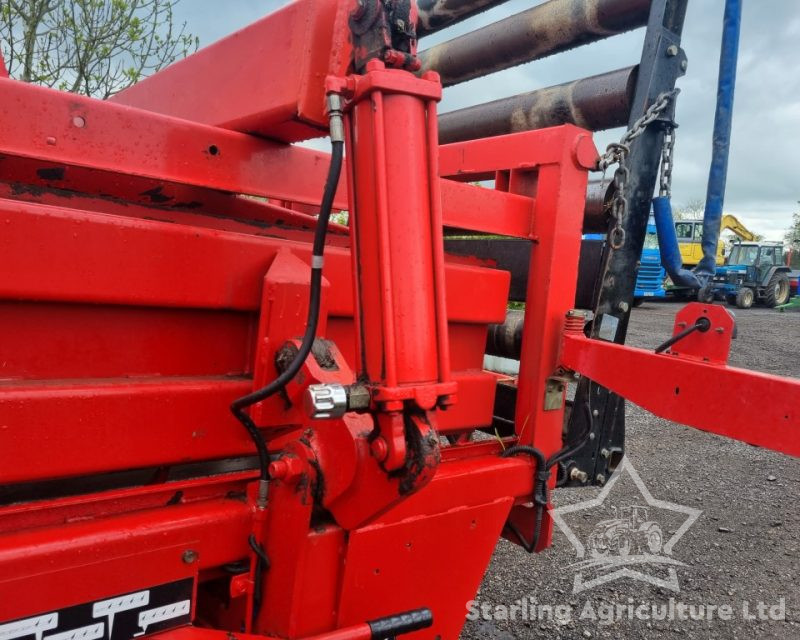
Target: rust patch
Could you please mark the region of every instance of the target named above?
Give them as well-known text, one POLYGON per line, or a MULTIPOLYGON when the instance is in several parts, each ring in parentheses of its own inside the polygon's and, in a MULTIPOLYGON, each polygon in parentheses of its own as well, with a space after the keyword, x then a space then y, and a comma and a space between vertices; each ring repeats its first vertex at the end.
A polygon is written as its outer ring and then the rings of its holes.
POLYGON ((65 167, 52 167, 50 168, 42 168, 37 170, 36 172, 39 178, 48 181, 58 181, 63 180, 65 175, 66 169, 65 167))

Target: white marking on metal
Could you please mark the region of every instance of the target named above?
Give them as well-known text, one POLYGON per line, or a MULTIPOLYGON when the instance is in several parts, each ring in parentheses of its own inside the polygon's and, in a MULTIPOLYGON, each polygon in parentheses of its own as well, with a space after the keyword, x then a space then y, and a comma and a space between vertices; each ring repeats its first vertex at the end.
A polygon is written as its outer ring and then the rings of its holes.
POLYGON ((42 640, 43 633, 57 627, 58 623, 58 613, 54 612, 21 620, 14 622, 0 625, 0 640, 16 640, 14 639, 35 635, 37 640, 42 640))
POLYGON ((136 637, 147 633, 147 627, 154 624, 189 614, 191 609, 191 601, 187 599, 176 603, 139 612, 138 623, 143 630, 133 635, 136 637))
POLYGON ((101 622, 78 628, 71 630, 45 636, 45 640, 97 640, 104 636, 104 622, 101 622))
POLYGON ((115 614, 148 605, 149 601, 150 591, 146 590, 127 595, 96 602, 93 606, 93 612, 92 616, 96 618, 104 616, 108 617, 108 634, 110 639, 112 634, 115 614))

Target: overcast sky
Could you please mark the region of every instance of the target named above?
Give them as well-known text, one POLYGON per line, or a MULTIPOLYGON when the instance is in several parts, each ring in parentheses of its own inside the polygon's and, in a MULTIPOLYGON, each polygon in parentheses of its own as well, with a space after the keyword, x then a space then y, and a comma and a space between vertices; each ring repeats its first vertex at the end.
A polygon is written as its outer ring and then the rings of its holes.
MULTIPOLYGON (((791 220, 791 214, 800 208, 800 67, 797 60, 800 42, 800 2, 796 0, 745 0, 725 211, 737 215, 748 227, 770 239, 780 239, 791 220)), ((709 163, 724 0, 690 0, 683 41, 689 60, 688 74, 678 82, 681 89, 677 110, 678 130, 672 201, 677 206, 704 197, 709 163)), ((441 107, 443 112, 627 66, 639 60, 644 30, 639 30, 447 89, 441 107)), ((218 0, 183 0, 176 10, 178 19, 186 21, 188 29, 199 37, 203 47, 286 4, 280 0, 227 0, 222 11, 218 0)), ((541 2, 514 0, 423 40, 421 49, 525 9, 541 2)), ((621 129, 595 135, 599 149, 622 134, 621 129)))

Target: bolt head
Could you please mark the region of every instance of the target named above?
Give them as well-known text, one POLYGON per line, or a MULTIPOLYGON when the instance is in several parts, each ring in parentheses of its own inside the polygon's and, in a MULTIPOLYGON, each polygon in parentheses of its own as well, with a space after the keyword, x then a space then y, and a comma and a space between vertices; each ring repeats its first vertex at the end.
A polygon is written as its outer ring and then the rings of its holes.
POLYGON ((627 313, 630 307, 629 307, 628 303, 623 301, 618 304, 618 309, 624 313, 627 313))
POLYGON ((597 484, 601 486, 605 484, 606 480, 605 476, 602 474, 598 474, 595 479, 597 484))
POLYGON ((675 45, 671 45, 666 49, 666 53, 667 57, 673 57, 677 55, 679 51, 678 47, 675 45))
POLYGON ((186 564, 192 564, 196 562, 199 558, 199 553, 192 549, 188 549, 183 552, 182 557, 182 561, 186 564))
POLYGON ((384 438, 379 437, 372 441, 370 446, 372 454, 380 463, 385 460, 388 454, 388 446, 384 438))
POLYGON ((685 59, 681 61, 680 66, 680 67, 682 71, 686 71, 688 68, 688 60, 685 59))

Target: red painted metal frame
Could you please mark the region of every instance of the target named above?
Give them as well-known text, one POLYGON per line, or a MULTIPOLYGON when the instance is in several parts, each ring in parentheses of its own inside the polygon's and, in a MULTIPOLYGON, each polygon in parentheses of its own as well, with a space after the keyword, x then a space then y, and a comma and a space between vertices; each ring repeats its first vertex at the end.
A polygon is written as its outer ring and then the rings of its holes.
MULTIPOLYGON (((238 205, 218 192, 254 195, 292 203, 318 205, 330 154, 275 142, 223 129, 0 78, 0 90, 5 98, 0 104, 0 167, 9 181, 38 184, 42 189, 84 194, 102 199, 105 207, 111 197, 169 210, 192 211, 204 207, 221 211, 238 205), (15 105, 34 105, 21 113, 15 105)), ((523 236, 529 227, 532 204, 530 198, 493 191, 448 180, 441 182, 443 221, 446 226, 513 236, 523 236)), ((276 208, 254 213, 243 212, 241 217, 281 221, 286 224, 314 226, 314 219, 296 212, 276 208)), ((348 209, 346 189, 343 178, 334 205, 339 209, 348 209)))
MULTIPOLYGON (((112 141, 102 112, 142 120, 141 137, 173 124, 179 133, 195 125, 114 106, 87 103, 86 122, 104 124, 80 128, 77 136, 44 126, 44 143, 24 149, 22 139, 8 135, 0 170, 15 181, 2 192, 4 271, 0 283, 7 333, 22 331, 3 364, 3 420, 15 428, 3 430, 2 469, 4 482, 26 482, 154 465, 168 465, 251 453, 253 447, 226 411, 229 400, 249 389, 263 277, 281 248, 307 261, 309 233, 274 224, 280 208, 268 210, 273 221, 261 227, 213 215, 220 204, 203 185, 209 173, 175 174, 168 166, 135 168, 143 155, 112 141), (155 183, 199 196, 200 206, 190 209, 157 205, 137 195, 155 183), (121 150, 116 166, 98 153, 101 145, 121 150), (97 152, 78 153, 86 135, 95 137, 97 152), (57 135, 56 145, 46 143, 48 131, 57 135), (45 170, 67 167, 63 176, 45 170)), ((530 496, 533 469, 530 461, 498 459, 499 443, 443 451, 441 466, 426 489, 401 501, 370 524, 350 531, 353 546, 342 547, 340 529, 309 532, 307 510, 295 510, 296 494, 289 484, 283 508, 279 481, 273 495, 279 534, 270 592, 291 594, 291 607, 277 606, 272 623, 286 635, 299 637, 428 604, 438 611, 436 632, 452 638, 463 623, 462 604, 473 594, 510 507, 530 496), (458 539, 450 555, 416 556, 398 565, 389 553, 375 574, 373 548, 396 543, 404 549, 427 549, 430 537, 458 539), (463 566, 458 598, 439 601, 453 566, 463 566), (368 577, 382 597, 368 602, 354 588, 368 577), (419 585, 434 565, 438 578, 423 589, 396 589, 397 580, 419 585), (293 614, 324 603, 313 616, 293 614), (438 515, 470 506, 460 517, 438 515), (401 524, 416 513, 417 529, 401 524), (292 530, 288 513, 300 516, 292 530)), ((213 545, 201 552, 200 579, 210 579, 205 560, 222 563, 216 541, 226 546, 225 562, 245 558, 250 506, 236 502, 222 504, 211 489, 215 480, 197 480, 211 492, 194 498, 185 488, 180 500, 205 517, 202 531, 189 527, 163 549, 136 535, 130 544, 143 551, 118 558, 113 536, 137 528, 132 513, 159 535, 161 518, 179 514, 178 507, 158 508, 176 494, 166 489, 131 489, 113 498, 83 498, 75 508, 106 537, 91 536, 97 558, 106 557, 119 577, 114 593, 148 585, 158 567, 197 545, 213 545), (222 526, 237 545, 214 534, 222 526)), ((489 423, 495 378, 480 371, 487 323, 502 321, 509 274, 474 265, 448 262, 445 266, 451 374, 462 390, 463 401, 440 416, 439 430, 459 432, 489 423)), ((0 508, 0 549, 4 558, 29 557, 24 538, 14 532, 23 518, 26 532, 50 530, 64 559, 63 571, 75 585, 67 594, 47 590, 23 597, 7 617, 93 599, 100 588, 88 587, 101 565, 79 570, 69 566, 70 548, 80 549, 87 531, 62 524, 70 511, 63 500, 37 502, 32 510, 0 508)), ((444 180, 441 188, 464 194, 465 216, 487 215, 481 226, 517 225, 514 234, 529 236, 535 203, 544 221, 572 205, 556 198, 565 180, 572 180, 580 201, 586 172, 571 161, 558 171, 555 157, 550 172, 543 166, 538 188, 523 194, 504 194, 444 180)), ((334 239, 327 258, 327 333, 341 345, 344 361, 354 362, 349 250, 334 239)), ((14 568, 8 587, 19 594, 33 594, 42 581, 14 568)), ((25 86, 18 95, 52 99, 52 108, 67 106, 60 94, 25 86)), ((583 133, 567 129, 545 143, 563 143, 583 133)), ((204 610, 211 619, 224 620, 205 599, 204 610)), ((497 166, 506 167, 501 147, 493 152, 497 166)), ((302 168, 307 153, 289 161, 302 168)), ((324 472, 344 464, 339 455, 324 472)), ((41 114, 30 114, 30 124, 37 127, 41 114)), ((232 484, 245 490, 248 475, 232 484)), ((242 184, 230 181, 217 186, 236 189, 242 184)), ((278 195, 303 199, 296 190, 278 195)), ((565 294, 557 313, 568 307, 565 294)))
POLYGON ((787 378, 729 367, 725 363, 730 342, 733 322, 724 307, 690 304, 677 317, 675 334, 701 316, 712 318, 712 328, 704 333, 696 332, 673 347, 671 352, 660 354, 603 341, 587 339, 581 332, 565 334, 560 360, 565 367, 578 372, 661 417, 706 431, 791 455, 800 457, 800 380, 787 378), (713 379, 714 393, 708 394, 708 381, 713 379), (643 380, 657 380, 659 384, 642 384, 643 380))
MULTIPOLYGON (((0 549, 0 622, 190 577, 196 580, 192 627, 166 632, 164 638, 215 640, 223 633, 257 637, 340 639, 368 637, 364 621, 423 607, 433 609, 434 626, 407 637, 454 639, 508 517, 530 536, 534 462, 528 458, 502 458, 502 448, 518 441, 550 454, 561 446, 564 402, 544 402, 548 381, 570 367, 656 411, 720 433, 797 453, 797 383, 719 365, 723 335, 693 336, 667 356, 651 354, 570 334, 564 318, 574 300, 587 173, 597 154, 588 133, 571 126, 437 147, 435 105, 440 89, 435 79, 372 67, 361 79, 345 77, 351 57, 347 21, 351 0, 301 0, 170 68, 105 103, 0 79, 0 255, 0 333, 5 339, 0 366, 0 549), (276 376, 275 354, 299 341, 307 309, 311 234, 329 156, 285 144, 324 132, 324 80, 348 94, 349 169, 334 204, 352 211, 354 237, 334 225, 326 251, 319 337, 329 340, 284 390, 251 411, 274 456, 268 502, 258 501, 254 471, 226 472, 227 458, 252 455, 254 445, 228 411, 230 401, 276 376), (529 239, 532 247, 514 439, 471 442, 468 434, 491 423, 496 377, 481 370, 488 324, 504 320, 510 275, 483 264, 443 256, 440 242, 443 225, 529 239), (298 407, 305 388, 313 382, 353 383, 368 355, 376 394, 370 411, 313 422, 298 407), (713 374, 728 391, 724 399, 783 395, 770 414, 744 406, 711 416, 689 381, 713 374), (376 435, 391 432, 399 452, 409 442, 412 452, 390 474, 376 435), (356 340, 375 323, 385 323, 380 340, 356 340), (126 488, 84 489, 81 482, 114 483, 123 478, 126 488), (462 181, 495 176, 496 189, 478 188, 462 181), (350 254, 353 238, 381 251, 350 254), (654 377, 675 381, 673 387, 641 384, 654 377), (755 431, 741 417, 772 421, 755 431), (271 560, 262 567, 249 537, 271 560), (408 193, 414 212, 405 219, 402 201, 408 193), (387 359, 385 344, 395 339, 395 350, 387 359), (449 403, 454 382, 459 402, 449 403)), ((538 549, 550 544, 552 523, 545 519, 538 549)))

